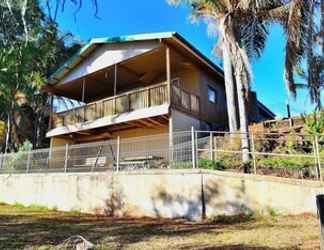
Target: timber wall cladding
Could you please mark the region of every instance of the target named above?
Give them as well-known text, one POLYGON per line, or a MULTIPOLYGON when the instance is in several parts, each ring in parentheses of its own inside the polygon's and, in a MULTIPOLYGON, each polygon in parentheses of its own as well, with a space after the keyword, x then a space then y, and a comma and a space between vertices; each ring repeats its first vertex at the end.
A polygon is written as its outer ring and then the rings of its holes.
POLYGON ((319 182, 286 179, 277 177, 257 176, 215 171, 183 170, 152 171, 125 173, 96 173, 42 174, 0 175, 0 201, 11 204, 18 203, 26 205, 35 204, 66 211, 73 210, 79 210, 83 212, 97 213, 118 216, 129 216, 140 217, 144 216, 172 218, 184 217, 189 219, 200 220, 204 213, 208 219, 218 215, 231 215, 246 212, 261 212, 266 213, 274 210, 283 214, 316 213, 315 195, 323 192, 323 184, 319 182))

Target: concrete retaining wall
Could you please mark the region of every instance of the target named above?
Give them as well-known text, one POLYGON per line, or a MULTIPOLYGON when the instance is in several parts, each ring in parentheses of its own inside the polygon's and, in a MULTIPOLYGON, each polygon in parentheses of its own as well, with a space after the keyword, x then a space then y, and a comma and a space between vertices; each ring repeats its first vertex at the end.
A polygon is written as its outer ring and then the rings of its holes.
POLYGON ((201 219, 203 214, 210 218, 217 215, 230 215, 247 211, 268 212, 272 210, 285 214, 310 213, 316 213, 315 195, 324 192, 324 186, 321 182, 286 179, 275 177, 248 175, 215 171, 183 170, 164 170, 162 171, 152 171, 125 173, 77 173, 0 175, 0 201, 11 204, 18 203, 25 205, 35 204, 66 211, 71 210, 94 213, 103 213, 118 216, 130 216, 139 217, 143 216, 172 218, 183 217, 194 219, 201 219))

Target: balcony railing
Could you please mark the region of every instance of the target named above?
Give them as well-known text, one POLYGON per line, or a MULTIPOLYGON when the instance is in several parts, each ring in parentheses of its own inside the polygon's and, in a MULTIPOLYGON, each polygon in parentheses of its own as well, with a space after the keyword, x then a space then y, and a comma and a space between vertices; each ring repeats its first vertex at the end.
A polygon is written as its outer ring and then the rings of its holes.
POLYGON ((178 86, 174 85, 172 85, 172 104, 176 107, 191 114, 198 115, 200 114, 200 100, 198 96, 193 94, 178 86))
MULTIPOLYGON (((81 123, 94 121, 101 118, 129 112, 136 110, 157 106, 168 103, 168 92, 167 83, 163 83, 155 85, 123 93, 122 94, 107 98, 75 108, 69 110, 54 114, 53 121, 53 128, 71 125, 75 125, 81 123)), ((175 106, 178 106, 183 109, 194 114, 199 114, 200 110, 200 106, 199 97, 188 92, 178 87, 172 86, 172 101, 175 106)))

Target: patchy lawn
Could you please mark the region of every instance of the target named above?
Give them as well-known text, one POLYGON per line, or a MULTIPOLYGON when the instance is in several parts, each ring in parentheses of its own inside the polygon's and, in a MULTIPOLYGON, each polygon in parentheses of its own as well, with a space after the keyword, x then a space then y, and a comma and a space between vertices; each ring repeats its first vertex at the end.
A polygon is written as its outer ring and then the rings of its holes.
POLYGON ((218 218, 214 221, 208 221, 201 223, 196 223, 180 220, 126 219, 121 219, 79 214, 75 212, 66 213, 48 210, 37 206, 23 207, 18 205, 12 206, 0 204, 0 249, 55 249, 51 247, 60 244, 71 235, 81 235, 96 245, 98 249, 206 249, 307 249, 319 249, 319 230, 317 220, 314 216, 309 215, 289 216, 279 216, 263 218, 249 217, 218 218))

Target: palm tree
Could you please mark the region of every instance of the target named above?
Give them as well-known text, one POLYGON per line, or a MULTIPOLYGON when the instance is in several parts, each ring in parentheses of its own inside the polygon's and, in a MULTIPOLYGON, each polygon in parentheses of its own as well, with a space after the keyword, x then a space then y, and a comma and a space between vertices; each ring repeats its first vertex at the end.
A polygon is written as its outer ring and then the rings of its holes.
MULTIPOLYGON (((226 84, 234 82, 230 69, 234 69, 235 87, 227 86, 226 90, 227 98, 233 98, 229 90, 233 90, 236 86, 239 111, 240 130, 242 134, 242 156, 244 164, 250 160, 249 150, 248 123, 247 105, 252 75, 250 69, 249 59, 260 56, 265 45, 270 22, 278 22, 282 24, 287 36, 285 68, 285 82, 291 94, 295 96, 296 84, 294 78, 294 71, 296 66, 300 61, 304 53, 305 44, 305 40, 302 36, 306 27, 304 18, 308 10, 306 1, 300 0, 293 0, 289 1, 281 0, 167 0, 173 4, 185 3, 192 5, 192 12, 193 16, 206 19, 210 25, 217 27, 222 47, 224 62, 225 82, 226 84)), ((235 103, 234 99, 227 103, 235 103)))
POLYGON ((321 110, 322 106, 321 99, 321 93, 324 88, 324 45, 323 41, 324 25, 324 1, 321 0, 321 2, 314 0, 309 0, 309 14, 307 18, 308 23, 306 57, 307 63, 305 72, 301 67, 297 71, 304 81, 296 86, 300 88, 307 89, 309 92, 310 99, 313 104, 315 104, 315 110, 321 110), (321 20, 320 27, 317 27, 315 20, 316 15, 316 11, 320 9, 321 11, 321 20))

